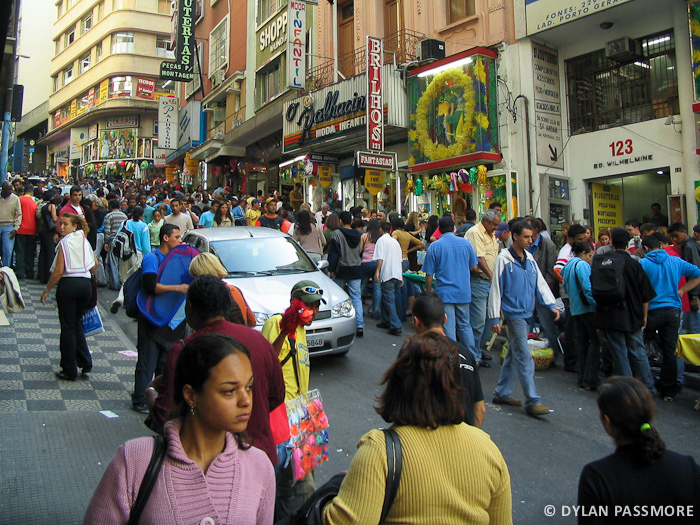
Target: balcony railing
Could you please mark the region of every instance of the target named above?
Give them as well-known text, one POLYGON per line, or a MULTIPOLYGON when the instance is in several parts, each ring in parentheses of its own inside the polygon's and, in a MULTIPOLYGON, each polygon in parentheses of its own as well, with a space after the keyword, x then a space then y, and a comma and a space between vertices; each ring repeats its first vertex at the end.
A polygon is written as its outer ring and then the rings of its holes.
MULTIPOLYGON (((397 65, 408 63, 417 59, 416 49, 420 41, 426 38, 425 34, 412 30, 404 29, 383 38, 385 56, 384 57, 385 62, 392 62, 397 65)), ((318 90, 334 83, 334 61, 329 58, 321 58, 315 67, 309 70, 306 77, 306 92, 318 90)), ((338 57, 338 70, 340 74, 340 79, 347 78, 364 73, 366 66, 366 45, 338 57)))

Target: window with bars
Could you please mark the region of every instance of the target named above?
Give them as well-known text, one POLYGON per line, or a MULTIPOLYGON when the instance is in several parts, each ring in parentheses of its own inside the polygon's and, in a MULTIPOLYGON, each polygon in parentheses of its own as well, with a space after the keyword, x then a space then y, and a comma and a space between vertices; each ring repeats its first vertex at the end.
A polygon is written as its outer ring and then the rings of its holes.
POLYGON ((209 36, 209 76, 212 77, 220 70, 226 70, 228 66, 229 30, 229 16, 225 16, 221 21, 211 32, 209 36))
POLYGON ((606 58, 604 48, 566 61, 567 89, 570 134, 574 135, 656 119, 679 113, 679 104, 674 35, 672 29, 640 39, 642 56, 627 62, 620 62, 606 58))

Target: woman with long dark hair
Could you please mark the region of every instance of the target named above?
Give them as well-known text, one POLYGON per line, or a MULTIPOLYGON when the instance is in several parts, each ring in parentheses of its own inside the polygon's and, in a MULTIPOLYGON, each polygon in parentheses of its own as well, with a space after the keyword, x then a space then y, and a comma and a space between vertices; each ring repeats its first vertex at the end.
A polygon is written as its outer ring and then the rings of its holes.
MULTIPOLYGON (((253 399, 252 392, 253 374, 248 350, 232 337, 216 334, 206 334, 192 340, 183 348, 176 364, 174 386, 174 406, 170 421, 163 426, 168 448, 166 455, 139 523, 219 523, 270 524, 273 520, 275 491, 275 479, 272 465, 266 454, 248 443, 245 433, 251 415, 253 399)), ((154 448, 154 440, 149 436, 128 441, 121 446, 107 468, 90 502, 84 520, 84 524, 126 524, 154 448)))
POLYGON ((372 260, 377 241, 381 235, 378 218, 368 220, 366 233, 362 235, 361 242, 362 261, 361 265, 362 273, 362 278, 361 289, 363 293, 368 283, 370 283, 372 288, 372 319, 379 319, 381 316, 381 287, 380 283, 375 283, 373 279, 377 265, 377 261, 372 260))
POLYGON ((428 219, 425 235, 425 242, 426 250, 430 243, 438 239, 440 235, 440 232, 438 227, 439 221, 439 217, 436 215, 431 215, 428 219))
MULTIPOLYGON (((578 494, 578 504, 583 509, 607 509, 608 516, 593 517, 579 514, 579 523, 619 523, 650 524, 660 522, 660 518, 651 515, 631 517, 625 521, 614 509, 657 508, 697 508, 700 498, 700 468, 691 456, 683 456, 667 449, 656 428, 651 424, 655 414, 655 402, 648 389, 638 380, 632 377, 614 376, 604 381, 599 387, 597 401, 602 425, 606 433, 613 438, 616 448, 614 454, 586 465, 580 476, 578 494)), ((690 516, 675 515, 663 523, 697 523, 697 513, 690 516)))
POLYGON ((89 230, 84 218, 71 213, 65 213, 59 220, 59 232, 62 238, 59 243, 53 263, 51 276, 40 298, 42 304, 46 304, 49 291, 57 284, 56 299, 61 330, 60 339, 61 371, 54 374, 61 380, 75 381, 80 367, 84 375, 92 370, 92 358, 88 348, 83 328, 82 319, 92 295, 91 274, 95 272, 96 260, 92 248, 86 237, 89 230))
POLYGON ((51 274, 51 264, 55 255, 56 243, 54 239, 58 217, 58 212, 57 207, 62 201, 61 196, 56 194, 53 190, 49 190, 44 193, 43 198, 44 203, 41 207, 40 211, 41 219, 41 228, 39 232, 40 247, 40 251, 38 263, 38 279, 43 284, 47 283, 51 274))
POLYGON ((321 261, 324 248, 326 244, 326 239, 322 232, 317 226, 315 220, 312 220, 311 215, 308 210, 302 209, 296 213, 296 221, 294 225, 293 237, 311 257, 317 263, 321 261))
POLYGON ((324 224, 325 228, 323 231, 324 236, 326 240, 326 244, 324 248, 324 254, 327 254, 330 243, 330 241, 335 230, 339 229, 341 226, 340 221, 336 213, 329 213, 327 216, 324 224))
MULTIPOLYGON (((395 499, 386 517, 386 523, 489 523, 493 525, 512 523, 511 489, 508 468, 498 448, 486 433, 463 422, 464 412, 460 399, 459 353, 444 335, 434 332, 412 335, 403 345, 396 360, 384 374, 377 412, 397 432, 401 443, 403 462, 401 476, 395 499)), ((346 524, 371 524, 379 522, 385 496, 387 457, 384 432, 372 429, 360 439, 357 452, 337 495, 323 510, 323 523, 327 525, 346 524)))
POLYGON ((230 213, 230 201, 223 201, 220 205, 215 214, 212 227, 217 227, 234 226, 233 218, 230 213))

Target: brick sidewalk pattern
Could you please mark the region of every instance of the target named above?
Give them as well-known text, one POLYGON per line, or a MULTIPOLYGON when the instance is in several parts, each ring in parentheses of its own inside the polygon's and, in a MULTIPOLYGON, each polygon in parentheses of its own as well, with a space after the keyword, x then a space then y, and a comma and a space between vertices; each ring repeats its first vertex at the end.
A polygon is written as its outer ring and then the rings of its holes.
POLYGON ((7 314, 10 326, 0 326, 0 413, 32 411, 91 411, 128 409, 131 405, 130 393, 133 389, 134 371, 136 359, 117 353, 126 350, 135 351, 135 347, 110 318, 111 313, 100 310, 106 332, 86 339, 93 358, 93 369, 88 378, 80 378, 74 382, 58 380, 53 373, 59 370, 60 353, 59 348, 60 327, 53 290, 45 306, 39 300, 44 286, 34 281, 21 281, 26 308, 22 313, 7 314))

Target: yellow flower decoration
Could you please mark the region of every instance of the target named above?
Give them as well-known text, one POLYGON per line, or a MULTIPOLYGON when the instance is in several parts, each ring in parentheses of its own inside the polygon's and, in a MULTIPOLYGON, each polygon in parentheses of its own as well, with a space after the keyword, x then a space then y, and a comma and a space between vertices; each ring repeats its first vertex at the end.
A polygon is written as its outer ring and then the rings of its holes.
POLYGON ((409 138, 411 141, 415 141, 417 137, 417 131, 415 130, 410 130, 409 133, 409 138))
POLYGON ((406 194, 409 195, 413 193, 415 185, 414 181, 412 179, 408 179, 406 183, 406 194))
POLYGON ((477 124, 477 125, 483 129, 488 129, 489 123, 488 117, 484 113, 480 112, 475 115, 475 120, 477 124))
POLYGON ((477 58, 474 68, 474 73, 476 77, 482 84, 486 84, 486 72, 482 58, 477 58))
POLYGON ((487 183, 487 170, 486 166, 482 165, 477 166, 478 176, 478 183, 483 185, 487 183))

